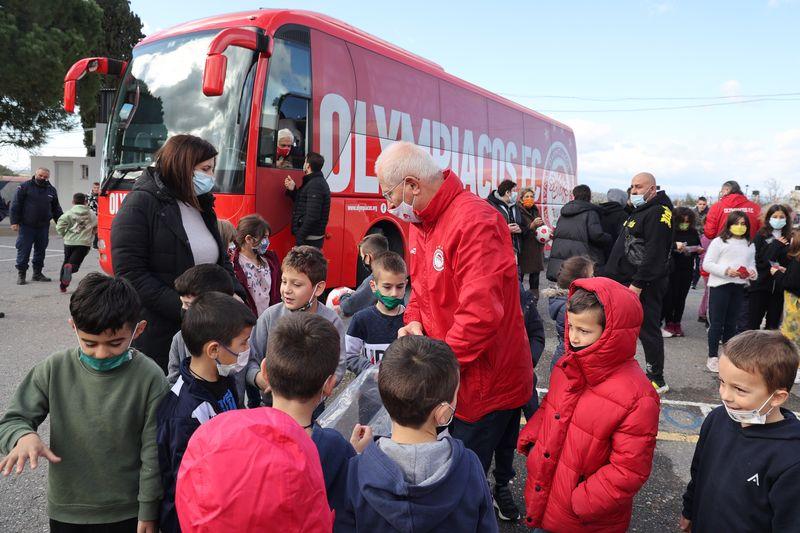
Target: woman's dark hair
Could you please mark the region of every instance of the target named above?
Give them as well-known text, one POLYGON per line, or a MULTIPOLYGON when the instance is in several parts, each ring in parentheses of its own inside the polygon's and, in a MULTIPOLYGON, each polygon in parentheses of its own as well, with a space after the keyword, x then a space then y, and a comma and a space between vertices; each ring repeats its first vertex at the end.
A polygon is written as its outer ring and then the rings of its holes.
POLYGON ((498 185, 497 190, 498 195, 501 196, 505 195, 509 191, 513 189, 513 188, 517 186, 515 182, 511 180, 505 179, 498 185))
POLYGON ((696 218, 695 213, 692 209, 685 207, 678 207, 673 210, 673 227, 677 227, 678 224, 683 223, 688 219, 690 225, 690 229, 694 226, 696 222, 696 218))
POLYGON ((141 302, 137 292, 128 280, 121 277, 110 277, 100 273, 93 272, 86 275, 70 298, 69 309, 74 324, 77 329, 93 335, 99 335, 108 330, 116 332, 127 326, 133 329, 139 320, 140 316, 141 302))
POLYGON ((770 224, 770 220, 773 214, 780 211, 786 216, 786 224, 781 231, 781 235, 788 240, 791 236, 792 232, 792 223, 791 210, 788 206, 781 204, 772 204, 767 210, 764 216, 764 221, 762 226, 759 231, 762 236, 767 237, 771 235, 773 230, 770 224))
POLYGON ((240 219, 237 226, 237 233, 235 241, 237 248, 240 249, 245 244, 245 240, 248 235, 260 241, 263 237, 271 234, 271 228, 268 222, 259 214, 250 214, 240 219))
POLYGON ((727 242, 728 239, 733 237, 730 227, 738 222, 743 217, 747 230, 743 238, 749 242, 751 239, 750 234, 751 226, 750 221, 745 212, 738 210, 731 212, 728 216, 723 230, 719 236, 723 242, 727 242))
POLYGON ((194 167, 203 161, 217 157, 218 152, 210 143, 198 137, 186 134, 173 135, 155 154, 155 167, 162 181, 175 198, 200 210, 200 205, 195 194, 193 182, 194 167))
POLYGON ((594 266, 594 262, 589 256, 572 256, 561 263, 557 277, 557 286, 562 289, 569 289, 570 285, 577 279, 590 277, 590 271, 594 266))
POLYGON ((728 188, 729 191, 728 194, 742 194, 741 188, 737 181, 730 180, 723 183, 722 188, 728 188))

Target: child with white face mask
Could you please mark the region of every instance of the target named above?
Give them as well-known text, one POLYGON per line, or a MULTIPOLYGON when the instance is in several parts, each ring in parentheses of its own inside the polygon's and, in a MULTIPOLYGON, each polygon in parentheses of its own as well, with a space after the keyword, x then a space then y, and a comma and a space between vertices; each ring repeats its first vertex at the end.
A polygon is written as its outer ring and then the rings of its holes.
POLYGON ((164 497, 161 503, 159 526, 164 533, 180 531, 174 502, 178 470, 182 457, 195 430, 218 414, 242 407, 234 376, 245 368, 249 359, 248 341, 256 319, 246 305, 229 295, 218 292, 207 292, 197 297, 185 313, 180 333, 191 356, 181 361, 178 380, 158 407, 157 416, 157 437, 158 453, 164 497))
POLYGON ((697 533, 723 531, 800 531, 800 508, 797 504, 797 488, 800 484, 800 422, 792 412, 781 407, 787 402, 800 359, 795 344, 776 331, 747 331, 733 338, 724 345, 719 368, 719 391, 723 406, 714 409, 703 423, 691 467, 691 479, 684 495, 680 529, 697 533))
POLYGON ((776 204, 769 207, 764 218, 765 223, 756 234, 754 240, 756 265, 758 278, 750 284, 748 299, 748 329, 760 329, 766 316, 765 329, 779 329, 784 309, 783 278, 790 260, 787 254, 793 228, 789 206, 776 204))

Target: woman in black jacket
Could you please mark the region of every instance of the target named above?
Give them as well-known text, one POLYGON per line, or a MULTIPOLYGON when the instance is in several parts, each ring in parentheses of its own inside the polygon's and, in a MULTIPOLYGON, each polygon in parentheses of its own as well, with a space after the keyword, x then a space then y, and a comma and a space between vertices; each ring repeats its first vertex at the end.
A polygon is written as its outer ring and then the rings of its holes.
POLYGON ((748 302, 748 329, 759 329, 766 315, 766 329, 778 329, 782 320, 784 302, 783 287, 783 273, 788 265, 787 249, 792 232, 792 225, 789 207, 776 204, 769 207, 764 217, 764 221, 754 240, 758 278, 750 283, 748 302))
POLYGON ((143 303, 143 317, 147 322, 147 329, 132 343, 135 347, 156 361, 166 372, 171 339, 181 327, 181 301, 173 285, 177 277, 196 264, 215 263, 226 269, 230 274, 238 293, 244 292, 237 281, 218 231, 213 195, 216 148, 202 139, 189 135, 177 135, 170 138, 156 154, 156 164, 143 172, 121 206, 112 223, 111 236, 112 263, 115 274, 128 279, 135 287, 143 303))
POLYGON ((670 268, 668 289, 664 296, 662 307, 662 312, 664 323, 664 331, 670 334, 665 336, 683 337, 684 333, 682 329, 681 323, 686 301, 693 277, 695 257, 702 252, 694 211, 685 207, 678 207, 672 211, 673 243, 670 260, 670 268))

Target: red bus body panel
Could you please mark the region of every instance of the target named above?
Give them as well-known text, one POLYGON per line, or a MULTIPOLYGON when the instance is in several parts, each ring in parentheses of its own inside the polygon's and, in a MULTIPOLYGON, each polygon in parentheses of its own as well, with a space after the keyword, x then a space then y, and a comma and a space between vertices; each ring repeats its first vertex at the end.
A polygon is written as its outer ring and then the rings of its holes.
MULTIPOLYGON (((355 285, 358 256, 355 244, 377 224, 395 226, 406 247, 407 227, 386 212, 386 205, 379 193, 373 164, 383 148, 396 140, 409 140, 427 148, 442 168, 452 168, 468 189, 484 198, 502 179, 514 179, 520 187, 532 187, 546 223, 552 226, 576 182, 576 152, 573 131, 565 125, 448 74, 436 64, 343 23, 320 14, 293 10, 258 10, 190 22, 159 32, 143 40, 140 45, 172 36, 208 29, 235 27, 262 28, 270 38, 286 23, 304 26, 310 29, 312 77, 312 129, 311 149, 325 156, 324 172, 332 192, 331 211, 323 250, 330 263, 328 286, 355 285)), ((281 258, 295 242, 290 232, 291 201, 284 193, 283 181, 287 174, 302 184, 302 172, 258 166, 256 156, 263 95, 268 77, 269 60, 264 53, 259 59, 253 94, 244 195, 217 194, 216 214, 235 223, 241 216, 257 211, 273 226, 272 247, 281 258)), ((114 191, 100 202, 100 234, 107 244, 112 216, 127 191, 114 191)), ((101 256, 101 266, 110 273, 111 267, 107 252, 101 256)))

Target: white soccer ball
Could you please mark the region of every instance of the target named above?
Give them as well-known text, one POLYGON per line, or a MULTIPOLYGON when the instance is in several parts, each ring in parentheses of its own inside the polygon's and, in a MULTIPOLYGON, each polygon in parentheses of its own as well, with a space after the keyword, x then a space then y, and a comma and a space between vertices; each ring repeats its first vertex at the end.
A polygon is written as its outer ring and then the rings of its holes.
POLYGON ((535 232, 535 237, 538 242, 542 244, 548 243, 552 238, 552 232, 551 228, 546 225, 542 225, 537 228, 535 232))
POLYGON ((326 306, 330 308, 334 308, 334 306, 339 305, 341 300, 342 295, 354 292, 353 290, 347 287, 338 287, 330 291, 326 300, 326 306))

